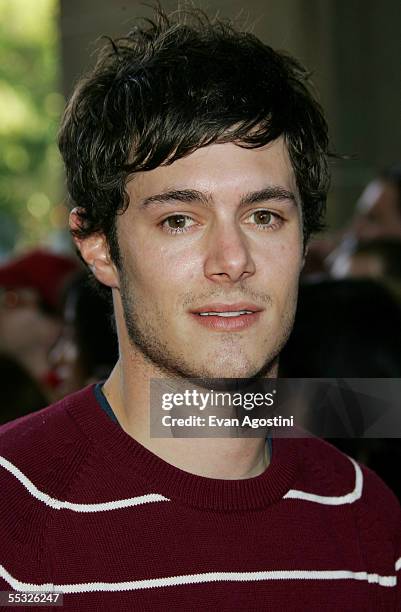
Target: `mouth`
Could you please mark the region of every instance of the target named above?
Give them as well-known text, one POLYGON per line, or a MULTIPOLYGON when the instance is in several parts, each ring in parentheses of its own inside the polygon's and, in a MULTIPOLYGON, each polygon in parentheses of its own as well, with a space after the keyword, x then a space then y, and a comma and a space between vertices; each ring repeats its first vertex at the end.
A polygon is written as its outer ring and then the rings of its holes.
POLYGON ((219 331, 240 331, 245 329, 257 322, 263 309, 254 304, 248 303, 239 303, 235 304, 207 304, 189 312, 198 323, 205 327, 219 331))

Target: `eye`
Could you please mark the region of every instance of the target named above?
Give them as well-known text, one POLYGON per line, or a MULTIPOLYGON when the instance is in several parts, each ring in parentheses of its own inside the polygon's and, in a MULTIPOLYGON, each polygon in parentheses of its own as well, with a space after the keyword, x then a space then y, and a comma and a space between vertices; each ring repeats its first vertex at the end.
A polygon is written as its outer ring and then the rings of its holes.
POLYGON ((270 225, 272 220, 272 213, 266 210, 260 210, 253 213, 252 217, 254 217, 254 221, 259 225, 270 225))
POLYGON ((272 230, 277 229, 282 225, 284 221, 282 217, 277 214, 265 209, 260 209, 262 210, 255 211, 250 215, 251 223, 257 226, 257 229, 263 230, 264 229, 268 229, 272 230))
POLYGON ((186 215, 177 214, 175 215, 171 215, 164 220, 161 224, 162 228, 169 233, 172 234, 182 233, 188 230, 194 223, 193 219, 186 215))

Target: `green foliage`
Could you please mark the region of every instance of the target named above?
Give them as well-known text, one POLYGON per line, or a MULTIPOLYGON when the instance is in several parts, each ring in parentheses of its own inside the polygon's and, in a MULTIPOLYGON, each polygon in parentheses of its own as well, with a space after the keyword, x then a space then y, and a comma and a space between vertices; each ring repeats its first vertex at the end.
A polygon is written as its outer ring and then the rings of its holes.
POLYGON ((6 252, 12 248, 44 241, 47 235, 60 225, 63 209, 59 203, 62 191, 61 180, 62 175, 61 164, 56 144, 56 137, 60 116, 64 103, 63 97, 59 92, 59 78, 60 57, 58 45, 57 13, 58 9, 57 0, 0 0, 0 118, 0 252, 6 252))

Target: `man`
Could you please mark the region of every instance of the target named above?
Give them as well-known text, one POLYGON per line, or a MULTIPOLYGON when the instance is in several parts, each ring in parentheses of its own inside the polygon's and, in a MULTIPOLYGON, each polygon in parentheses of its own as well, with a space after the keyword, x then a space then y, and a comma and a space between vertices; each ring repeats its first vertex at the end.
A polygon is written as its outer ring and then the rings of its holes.
POLYGON ((320 440, 274 438, 270 450, 263 438, 154 438, 149 431, 150 379, 275 378, 279 354, 291 330, 299 281, 308 235, 319 227, 328 185, 326 125, 320 109, 306 87, 306 72, 291 58, 275 52, 250 34, 236 32, 230 25, 194 17, 193 21, 173 21, 160 12, 156 20, 105 47, 93 72, 82 80, 69 103, 61 130, 60 146, 66 165, 70 193, 75 205, 71 215, 71 228, 82 257, 102 285, 111 289, 119 341, 120 359, 104 386, 90 387, 31 417, 8 425, 1 434, 1 589, 63 592, 65 610, 263 610, 281 607, 287 610, 393 610, 399 605, 400 509, 393 495, 376 476, 320 440))

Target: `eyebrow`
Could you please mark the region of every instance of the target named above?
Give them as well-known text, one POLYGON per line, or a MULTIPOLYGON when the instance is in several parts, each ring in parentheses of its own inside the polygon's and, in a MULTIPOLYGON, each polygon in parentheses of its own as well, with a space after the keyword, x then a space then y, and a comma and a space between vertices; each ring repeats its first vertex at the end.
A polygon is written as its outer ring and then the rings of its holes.
MULTIPOLYGON (((153 204, 174 204, 175 202, 194 203, 198 203, 208 207, 212 206, 213 199, 210 193, 206 193, 192 189, 183 189, 177 190, 173 189, 157 194, 148 197, 141 201, 139 207, 146 208, 153 204)), ((240 207, 265 202, 271 200, 288 200, 296 205, 297 201, 296 197, 294 193, 280 186, 274 185, 270 185, 260 190, 249 192, 241 197, 240 202, 240 207)))

